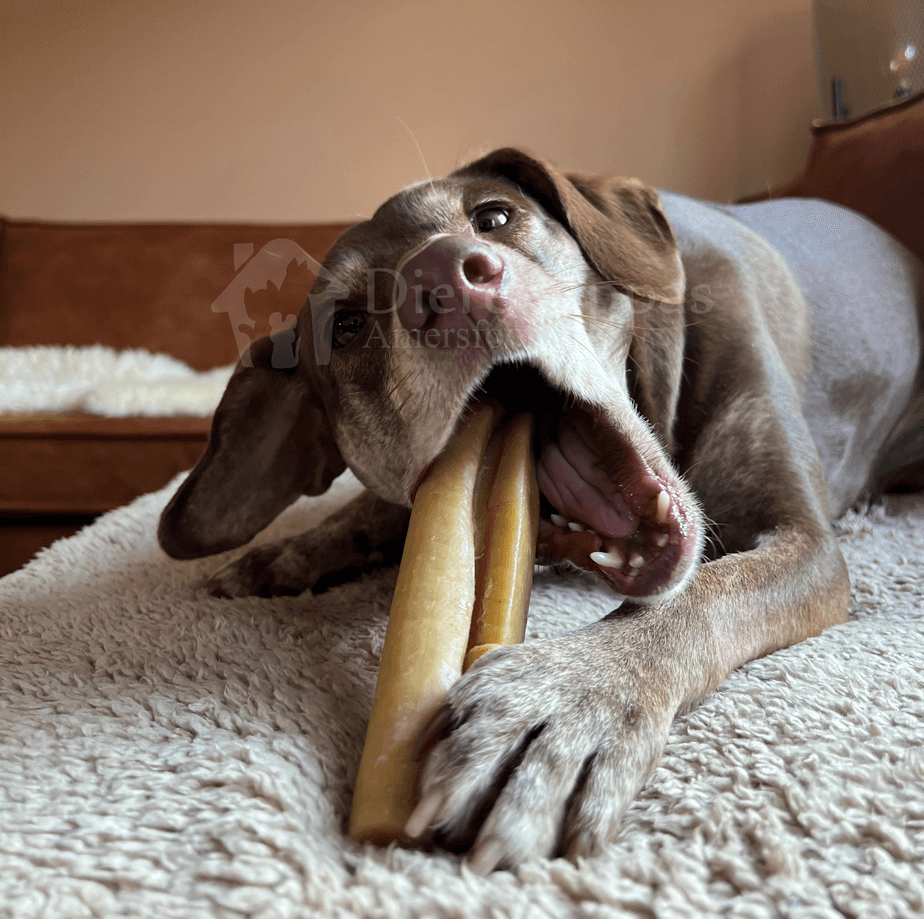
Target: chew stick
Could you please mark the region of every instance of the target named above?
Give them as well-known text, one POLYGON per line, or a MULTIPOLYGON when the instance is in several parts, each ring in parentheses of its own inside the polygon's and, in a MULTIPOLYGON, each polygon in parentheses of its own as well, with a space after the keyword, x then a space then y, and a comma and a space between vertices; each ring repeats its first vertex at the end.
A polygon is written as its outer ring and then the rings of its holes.
POLYGON ((532 448, 534 417, 530 414, 520 414, 504 426, 491 481, 486 496, 487 507, 484 514, 483 549, 479 560, 475 602, 472 617, 469 644, 463 667, 463 673, 481 656, 494 648, 523 641, 530 595, 539 520, 539 494, 532 448))
POLYGON ((479 405, 429 471, 416 493, 388 623, 377 685, 354 794, 348 834, 355 840, 385 844, 399 838, 415 804, 417 769, 413 754, 415 740, 461 672, 469 634, 475 593, 475 551, 473 529, 473 496, 479 470, 499 411, 479 405))

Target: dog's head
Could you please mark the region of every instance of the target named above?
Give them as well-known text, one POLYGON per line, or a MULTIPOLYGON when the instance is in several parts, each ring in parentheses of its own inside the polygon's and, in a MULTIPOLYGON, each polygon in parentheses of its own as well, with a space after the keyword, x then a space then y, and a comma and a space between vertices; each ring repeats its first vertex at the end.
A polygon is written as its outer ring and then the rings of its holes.
POLYGON ((418 183, 388 200, 372 218, 343 234, 325 260, 325 279, 319 280, 298 320, 300 360, 294 369, 272 369, 267 339, 251 347, 250 368, 239 367, 216 413, 207 451, 163 514, 159 534, 162 546, 174 557, 192 558, 244 544, 301 493, 318 494, 348 465, 363 483, 391 502, 409 503, 420 477, 447 442, 472 401, 489 395, 513 410, 529 410, 536 414, 540 489, 544 499, 537 557, 548 562, 562 559, 603 574, 621 594, 657 598, 681 589, 691 575, 701 551, 702 527, 694 499, 670 463, 673 422, 682 369, 684 274, 676 243, 654 191, 632 180, 570 175, 518 150, 504 148, 442 179, 418 183))

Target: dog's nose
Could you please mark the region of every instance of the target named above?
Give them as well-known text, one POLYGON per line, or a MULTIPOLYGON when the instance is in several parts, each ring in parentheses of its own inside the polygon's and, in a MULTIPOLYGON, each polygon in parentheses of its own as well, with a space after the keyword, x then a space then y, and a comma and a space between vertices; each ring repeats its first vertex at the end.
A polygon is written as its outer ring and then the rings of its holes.
POLYGON ((501 293, 505 264, 503 257, 491 246, 479 240, 460 236, 442 236, 431 240, 411 255, 399 270, 394 293, 394 302, 401 324, 408 329, 428 332, 435 328, 432 344, 436 346, 457 347, 462 341, 451 333, 467 329, 489 329, 502 308, 501 293))
POLYGON ((479 248, 465 256, 462 266, 464 278, 472 285, 488 285, 500 278, 503 272, 503 262, 498 254, 490 249, 479 248))

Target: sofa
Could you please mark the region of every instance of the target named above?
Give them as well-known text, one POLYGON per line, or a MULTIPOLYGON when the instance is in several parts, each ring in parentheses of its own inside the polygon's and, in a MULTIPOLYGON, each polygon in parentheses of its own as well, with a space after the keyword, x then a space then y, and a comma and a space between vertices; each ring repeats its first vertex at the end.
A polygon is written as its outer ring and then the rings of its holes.
MULTIPOLYGON (((67 224, 0 219, 0 347, 105 345, 117 350, 141 348, 171 355, 198 371, 235 362, 240 344, 272 332, 273 322, 299 312, 313 281, 312 260, 320 260, 347 225, 67 224), (240 326, 243 308, 249 321, 240 326)), ((204 449, 209 427, 208 417, 105 417, 84 412, 44 413, 0 413, 0 575, 16 569, 42 547, 79 529, 94 517, 159 488, 179 472, 192 466, 204 449)))

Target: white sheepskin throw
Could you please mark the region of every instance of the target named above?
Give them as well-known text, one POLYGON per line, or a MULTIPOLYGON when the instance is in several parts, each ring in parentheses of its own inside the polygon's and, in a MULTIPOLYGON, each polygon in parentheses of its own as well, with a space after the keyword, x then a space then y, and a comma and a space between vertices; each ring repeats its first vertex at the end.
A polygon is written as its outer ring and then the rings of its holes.
POLYGON ((213 413, 233 370, 233 365, 199 373, 168 354, 154 354, 142 349, 117 351, 105 346, 41 346, 18 348, 0 347, 0 413, 81 412, 112 417, 184 415, 206 417, 213 413))
MULTIPOLYGON (((200 584, 232 554, 193 563, 173 563, 156 546, 154 525, 176 482, 46 550, 25 569, 0 581, 0 916, 18 919, 305 917, 585 917, 795 917, 916 917, 924 914, 924 497, 898 497, 841 523, 842 544, 853 574, 851 620, 821 636, 747 665, 673 728, 663 760, 624 821, 622 837, 601 856, 578 864, 544 859, 481 879, 452 855, 354 845, 344 830, 373 691, 395 572, 387 569, 318 596, 226 601, 208 597, 200 584)), ((532 637, 568 630, 607 613, 613 602, 589 576, 538 574, 528 627, 532 637)), ((326 496, 294 505, 260 539, 305 529, 357 489, 348 475, 326 496)))

